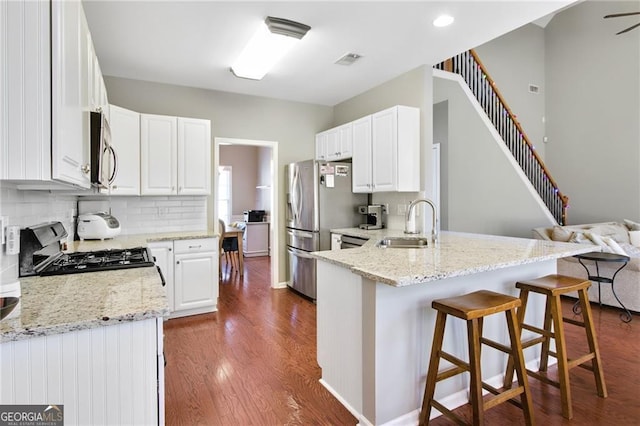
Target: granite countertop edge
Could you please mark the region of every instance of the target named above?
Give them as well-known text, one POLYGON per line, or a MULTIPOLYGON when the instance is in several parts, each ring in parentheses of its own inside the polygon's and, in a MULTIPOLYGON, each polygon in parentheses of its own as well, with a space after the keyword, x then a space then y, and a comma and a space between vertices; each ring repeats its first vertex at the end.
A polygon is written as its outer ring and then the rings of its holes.
MULTIPOLYGON (((404 272, 415 268, 415 264, 407 263, 403 265, 402 254, 406 258, 418 256, 428 252, 435 253, 441 252, 439 246, 422 249, 392 249, 375 247, 378 241, 388 236, 400 236, 413 238, 430 236, 420 234, 407 236, 400 230, 381 229, 373 231, 356 228, 331 229, 331 233, 336 233, 369 239, 362 247, 344 250, 316 252, 310 254, 316 259, 346 268, 356 274, 373 281, 397 287, 401 287, 431 282, 448 278, 464 276, 506 268, 562 258, 588 252, 594 251, 596 247, 576 244, 562 243, 521 238, 451 232, 445 232, 440 235, 445 240, 454 239, 458 241, 470 240, 485 240, 490 243, 495 241, 505 244, 513 243, 516 247, 525 243, 557 251, 524 258, 512 258, 497 260, 487 263, 467 266, 467 264, 441 270, 434 268, 414 274, 404 272), (392 257, 396 262, 391 271, 381 272, 377 266, 371 268, 370 264, 384 264, 387 257, 392 257), (378 261, 372 262, 372 257, 378 261)), ((443 252, 452 253, 451 247, 447 247, 443 252)))
MULTIPOLYGON (((43 277, 20 277, 22 292, 20 304, 16 311, 0 322, 0 343, 8 342, 93 328, 168 316, 169 310, 166 294, 155 267, 149 267, 43 277), (56 310, 49 306, 51 299, 63 304, 61 308, 56 310), (108 306, 101 298, 115 301, 116 306, 108 306), (127 305, 129 299, 134 299, 130 309, 127 305)), ((123 235, 112 239, 76 241, 65 251, 93 251, 107 249, 131 248, 157 242, 219 237, 217 233, 210 231, 156 233, 152 234, 123 235)))

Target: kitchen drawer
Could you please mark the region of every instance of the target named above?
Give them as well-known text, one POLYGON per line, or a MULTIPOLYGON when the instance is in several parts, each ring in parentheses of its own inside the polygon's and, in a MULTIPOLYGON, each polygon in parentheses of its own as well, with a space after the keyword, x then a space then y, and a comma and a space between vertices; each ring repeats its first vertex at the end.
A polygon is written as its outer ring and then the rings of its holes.
POLYGON ((176 254, 187 253, 208 252, 213 251, 217 251, 217 240, 214 238, 202 238, 200 239, 178 240, 174 240, 174 250, 176 254))

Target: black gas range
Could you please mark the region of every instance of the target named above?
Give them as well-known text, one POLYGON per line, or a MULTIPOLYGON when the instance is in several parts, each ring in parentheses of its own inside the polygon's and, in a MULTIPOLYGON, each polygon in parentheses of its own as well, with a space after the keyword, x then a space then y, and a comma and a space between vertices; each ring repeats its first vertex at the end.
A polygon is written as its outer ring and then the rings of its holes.
POLYGON ((86 252, 62 253, 61 248, 61 241, 67 238, 67 233, 63 225, 59 222, 50 222, 22 229, 20 235, 20 242, 21 246, 19 258, 20 263, 19 270, 21 277, 34 275, 45 276, 92 272, 154 266, 154 259, 149 249, 145 247, 139 247, 123 249, 114 249, 86 252))
POLYGON ((140 247, 135 248, 106 250, 91 252, 79 252, 63 254, 48 265, 38 275, 45 276, 80 273, 123 269, 130 268, 154 266, 154 262, 148 248, 140 247))

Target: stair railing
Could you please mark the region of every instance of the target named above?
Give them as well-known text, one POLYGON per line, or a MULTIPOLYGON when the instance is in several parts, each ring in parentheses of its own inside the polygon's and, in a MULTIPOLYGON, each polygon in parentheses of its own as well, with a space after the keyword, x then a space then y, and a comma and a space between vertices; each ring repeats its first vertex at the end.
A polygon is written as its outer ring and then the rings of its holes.
POLYGON ((472 49, 434 66, 434 68, 459 74, 466 82, 488 117, 529 180, 538 193, 553 216, 560 225, 566 224, 566 211, 568 207, 568 197, 560 192, 558 186, 540 157, 537 153, 534 146, 523 130, 514 113, 509 107, 474 50, 472 49))

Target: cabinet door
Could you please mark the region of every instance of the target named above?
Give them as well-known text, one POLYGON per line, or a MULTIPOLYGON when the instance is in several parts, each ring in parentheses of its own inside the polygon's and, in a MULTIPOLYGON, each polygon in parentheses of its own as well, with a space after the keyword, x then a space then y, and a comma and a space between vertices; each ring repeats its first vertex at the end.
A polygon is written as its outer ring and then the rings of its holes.
POLYGON ((140 114, 141 154, 141 195, 177 195, 177 117, 146 114, 140 114))
POLYGON ((218 283, 217 254, 214 252, 205 252, 203 253, 176 254, 174 267, 175 277, 175 311, 212 306, 217 306, 218 288, 218 283))
POLYGON ((269 254, 269 223, 248 223, 243 236, 243 251, 246 257, 259 256, 265 256, 269 254))
POLYGON ((206 195, 210 194, 211 168, 211 124, 209 120, 185 118, 177 118, 178 130, 178 138, 177 142, 178 146, 177 162, 178 181, 178 194, 189 195, 206 195))
POLYGON ((175 290, 174 281, 174 262, 173 241, 167 241, 165 242, 152 242, 147 244, 154 258, 156 265, 160 267, 162 273, 165 280, 165 289, 167 296, 170 312, 174 312, 174 294, 175 290))
POLYGON ((316 154, 315 155, 315 160, 326 161, 327 159, 327 132, 323 132, 316 135, 315 150, 316 154))
POLYGON ((51 2, 52 20, 52 142, 52 178, 87 188, 90 186, 89 160, 89 124, 87 83, 88 75, 87 40, 88 28, 85 21, 81 2, 77 0, 51 2))
POLYGON ((372 116, 372 186, 373 192, 380 192, 395 191, 397 187, 397 108, 394 107, 374 114, 372 116))
POLYGON ((0 41, 0 119, 0 179, 31 180, 51 180, 51 75, 50 40, 50 18, 49 3, 41 1, 1 1, 0 6, 0 22, 2 22, 2 34, 0 41))
POLYGON ((109 109, 112 144, 117 156, 117 172, 115 180, 110 191, 112 195, 140 195, 140 114, 117 106, 111 105, 109 109))
POLYGON ((352 179, 352 184, 353 192, 358 193, 368 193, 372 192, 371 185, 372 178, 371 173, 372 162, 371 155, 371 116, 367 116, 352 122, 353 130, 352 179))
POLYGON ((344 159, 352 157, 353 134, 353 123, 348 123, 343 125, 338 128, 338 159, 344 159))
POLYGON ((339 157, 339 133, 337 128, 331 129, 326 132, 327 135, 325 152, 326 150, 326 161, 336 161, 339 157))

